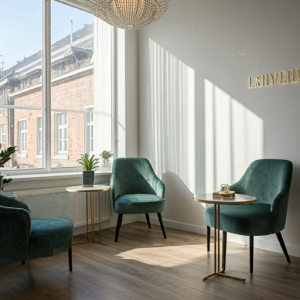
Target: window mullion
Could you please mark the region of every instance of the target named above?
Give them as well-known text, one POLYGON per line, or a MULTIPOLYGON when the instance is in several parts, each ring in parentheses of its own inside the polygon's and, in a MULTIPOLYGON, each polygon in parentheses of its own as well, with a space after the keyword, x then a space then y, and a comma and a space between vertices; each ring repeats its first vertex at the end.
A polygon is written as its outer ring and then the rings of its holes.
POLYGON ((51 0, 43 0, 43 38, 43 46, 42 44, 43 52, 43 79, 42 88, 43 108, 42 106, 43 116, 42 120, 43 124, 43 132, 42 130, 43 138, 43 151, 42 149, 43 157, 43 168, 45 168, 47 172, 51 172, 51 0))

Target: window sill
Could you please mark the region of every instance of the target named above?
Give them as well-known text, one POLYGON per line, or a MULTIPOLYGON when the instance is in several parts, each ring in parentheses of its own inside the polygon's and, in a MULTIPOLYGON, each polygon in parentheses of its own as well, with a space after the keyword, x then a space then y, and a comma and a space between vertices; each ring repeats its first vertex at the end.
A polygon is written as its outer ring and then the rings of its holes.
MULTIPOLYGON (((82 172, 67 172, 63 173, 47 173, 33 174, 5 176, 14 180, 3 188, 5 192, 13 192, 34 190, 53 189, 64 187, 73 186, 77 186, 82 184, 82 172)), ((99 184, 110 181, 111 172, 106 172, 97 171, 95 174, 95 184, 99 184)))
MULTIPOLYGON (((16 175, 10 175, 4 176, 11 178, 16 182, 32 180, 36 181, 41 180, 62 179, 71 178, 82 177, 82 172, 66 172, 64 173, 50 173, 36 174, 16 175)), ((95 172, 95 177, 106 175, 111 175, 111 171, 104 172, 98 171, 95 172)))
POLYGON ((27 158, 28 157, 27 153, 20 153, 16 155, 18 156, 16 157, 21 158, 27 158))
POLYGON ((58 154, 56 155, 51 159, 56 160, 69 160, 69 158, 68 154, 58 154))
POLYGON ((36 155, 35 158, 37 159, 41 159, 42 157, 42 155, 36 155))

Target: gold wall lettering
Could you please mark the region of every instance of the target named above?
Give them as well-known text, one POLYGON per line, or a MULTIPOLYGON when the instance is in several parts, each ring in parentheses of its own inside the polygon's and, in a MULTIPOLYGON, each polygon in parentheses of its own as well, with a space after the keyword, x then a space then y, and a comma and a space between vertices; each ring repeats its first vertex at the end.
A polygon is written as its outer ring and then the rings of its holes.
POLYGON ((296 73, 294 69, 286 70, 279 72, 264 74, 256 76, 254 81, 250 75, 249 79, 249 89, 251 89, 261 87, 271 86, 276 84, 276 83, 281 85, 284 84, 296 83, 300 82, 300 68, 298 68, 296 73), (279 82, 278 79, 278 73, 279 75, 279 82), (296 80, 296 75, 297 73, 297 78, 296 80), (255 82, 253 85, 253 81, 255 82))

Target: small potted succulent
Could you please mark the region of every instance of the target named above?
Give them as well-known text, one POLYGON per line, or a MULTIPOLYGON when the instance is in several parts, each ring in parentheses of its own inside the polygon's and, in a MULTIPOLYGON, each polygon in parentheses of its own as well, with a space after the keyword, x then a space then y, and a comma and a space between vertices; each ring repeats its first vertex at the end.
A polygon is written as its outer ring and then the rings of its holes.
POLYGON ((106 151, 105 149, 100 155, 100 157, 102 161, 101 167, 101 171, 110 171, 111 169, 111 165, 110 158, 113 157, 113 153, 110 151, 106 151))
MULTIPOLYGON (((17 146, 11 146, 6 149, 1 151, 0 154, 0 168, 4 168, 5 163, 7 163, 10 159, 11 161, 11 157, 16 151, 17 146)), ((7 184, 13 180, 11 179, 2 179, 4 178, 3 174, 2 176, 0 171, 0 191, 4 190, 3 189, 3 186, 7 184)))
POLYGON ((81 156, 79 160, 76 161, 80 164, 81 164, 84 170, 83 171, 83 183, 82 187, 93 187, 94 183, 94 171, 98 168, 99 159, 94 157, 94 155, 93 155, 89 158, 88 154, 81 154, 81 156))

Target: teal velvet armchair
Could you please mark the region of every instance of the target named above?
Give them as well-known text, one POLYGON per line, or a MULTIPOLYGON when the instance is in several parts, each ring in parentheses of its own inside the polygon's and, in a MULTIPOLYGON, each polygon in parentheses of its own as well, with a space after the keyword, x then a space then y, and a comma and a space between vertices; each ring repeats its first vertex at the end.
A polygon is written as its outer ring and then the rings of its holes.
POLYGON ((118 219, 115 238, 115 242, 117 242, 120 228, 122 223, 123 214, 145 214, 149 228, 151 228, 149 216, 149 213, 157 213, 164 237, 166 237, 161 214, 165 209, 166 205, 165 200, 165 185, 155 174, 149 161, 144 158, 119 158, 114 161, 112 170, 112 174, 110 183, 111 187, 111 197, 114 211, 118 214, 118 219))
POLYGON ((24 264, 26 260, 44 257, 53 256, 56 249, 63 250, 68 250, 69 258, 69 270, 72 271, 72 250, 73 224, 67 220, 57 219, 31 219, 28 207, 26 204, 12 198, 0 194, 0 266, 21 261, 24 264))
MULTIPOLYGON (((292 177, 293 167, 292 163, 286 160, 272 159, 263 159, 252 162, 241 179, 230 187, 230 190, 234 191, 238 194, 254 195, 257 199, 256 203, 248 205, 221 205, 220 212, 220 228, 223 232, 223 268, 225 271, 226 248, 227 232, 251 237, 250 238, 250 273, 253 273, 254 236, 260 236, 272 234, 276 234, 288 262, 291 262, 282 237, 281 232, 285 226, 288 203, 290 186, 292 177)), ((213 206, 206 210, 205 218, 207 226, 207 237, 208 235, 207 246, 209 252, 210 234, 210 227, 213 227, 214 221, 214 215, 213 206)))

